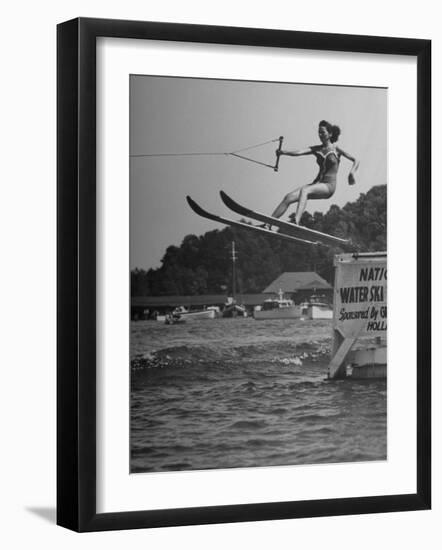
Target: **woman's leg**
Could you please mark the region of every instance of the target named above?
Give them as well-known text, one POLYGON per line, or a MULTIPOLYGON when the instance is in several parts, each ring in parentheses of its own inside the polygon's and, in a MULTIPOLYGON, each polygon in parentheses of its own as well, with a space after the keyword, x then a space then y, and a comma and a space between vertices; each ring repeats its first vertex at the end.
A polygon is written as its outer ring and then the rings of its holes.
POLYGON ((303 187, 300 191, 300 195, 298 201, 298 205, 295 216, 296 224, 299 224, 301 218, 306 206, 308 198, 319 199, 325 199, 330 197, 333 193, 333 192, 326 183, 316 183, 303 187))
POLYGON ((277 207, 272 214, 272 217, 279 218, 284 214, 289 206, 299 200, 300 193, 303 188, 298 188, 292 192, 288 193, 277 207))

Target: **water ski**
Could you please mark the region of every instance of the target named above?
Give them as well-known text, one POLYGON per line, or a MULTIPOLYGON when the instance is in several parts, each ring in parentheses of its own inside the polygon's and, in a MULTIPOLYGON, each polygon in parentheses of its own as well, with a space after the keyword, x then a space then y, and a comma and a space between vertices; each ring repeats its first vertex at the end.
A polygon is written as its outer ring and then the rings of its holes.
POLYGON ((211 213, 205 210, 200 206, 188 195, 186 198, 189 205, 194 212, 200 216, 220 223, 239 228, 257 232, 263 235, 270 235, 287 241, 305 244, 314 245, 318 244, 318 243, 298 237, 270 230, 253 225, 225 218, 211 213))
POLYGON ((329 246, 340 246, 347 249, 352 246, 350 240, 340 238, 311 229, 281 220, 252 210, 239 204, 223 191, 219 191, 222 200, 227 207, 236 213, 270 225, 275 226, 282 230, 286 234, 300 238, 306 239, 316 244, 321 244, 329 246))

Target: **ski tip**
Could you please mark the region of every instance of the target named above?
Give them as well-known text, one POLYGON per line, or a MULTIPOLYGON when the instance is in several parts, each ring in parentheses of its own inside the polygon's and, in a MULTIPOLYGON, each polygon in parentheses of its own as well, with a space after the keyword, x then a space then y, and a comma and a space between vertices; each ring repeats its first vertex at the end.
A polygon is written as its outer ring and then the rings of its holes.
POLYGON ((186 196, 186 199, 190 207, 193 211, 194 212, 200 216, 208 218, 213 219, 213 215, 208 212, 197 203, 189 196, 186 196))
POLYGON ((200 207, 199 206, 188 194, 186 197, 187 202, 192 209, 193 210, 195 211, 199 210, 200 207))
POLYGON ((229 207, 230 208, 237 206, 235 202, 227 193, 222 190, 219 192, 221 199, 225 205, 229 207))
POLYGON ((228 195, 222 190, 220 190, 219 193, 220 196, 222 201, 225 203, 227 197, 228 200, 228 195))

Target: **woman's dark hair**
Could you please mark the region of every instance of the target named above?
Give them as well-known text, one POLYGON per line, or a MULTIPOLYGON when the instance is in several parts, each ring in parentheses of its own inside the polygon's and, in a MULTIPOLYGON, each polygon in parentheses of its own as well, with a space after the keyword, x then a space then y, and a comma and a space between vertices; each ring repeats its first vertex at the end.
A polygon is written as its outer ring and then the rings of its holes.
POLYGON ((335 125, 333 125, 327 121, 325 120, 321 120, 319 124, 319 127, 324 126, 327 130, 327 131, 330 135, 330 142, 335 143, 338 139, 340 135, 341 131, 339 127, 335 125))

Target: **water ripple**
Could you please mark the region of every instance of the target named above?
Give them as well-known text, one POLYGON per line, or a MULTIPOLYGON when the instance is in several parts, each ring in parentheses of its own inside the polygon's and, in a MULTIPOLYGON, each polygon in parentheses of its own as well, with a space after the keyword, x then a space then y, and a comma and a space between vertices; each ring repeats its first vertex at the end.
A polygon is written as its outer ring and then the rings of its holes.
POLYGON ((329 382, 324 380, 331 343, 329 322, 292 323, 282 322, 256 322, 252 319, 237 319, 168 326, 153 322, 132 323, 131 332, 131 472, 163 471, 379 460, 385 460, 387 455, 387 394, 385 381, 359 382, 355 381, 329 382))

